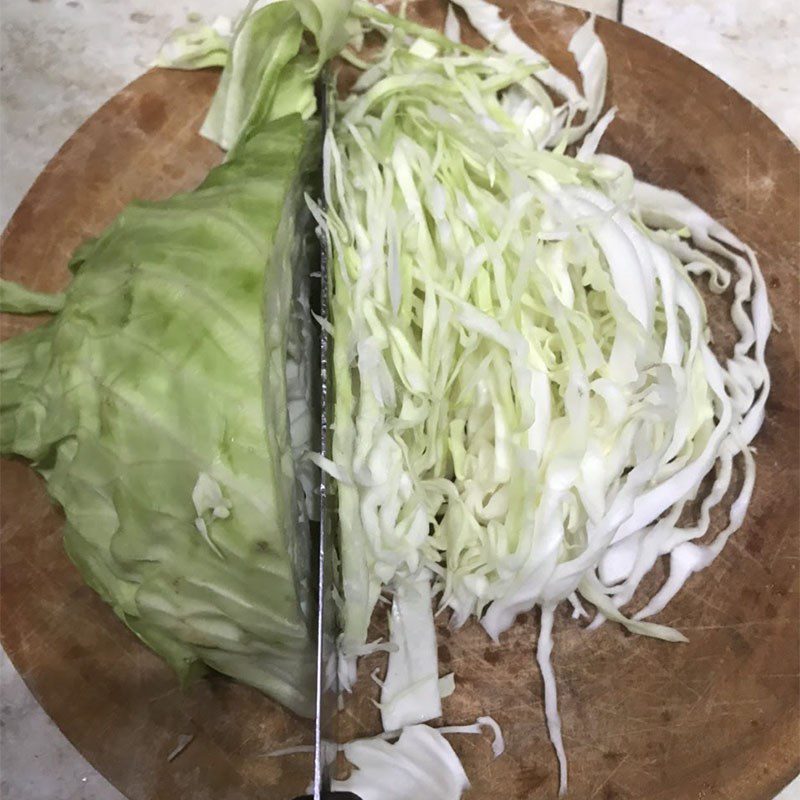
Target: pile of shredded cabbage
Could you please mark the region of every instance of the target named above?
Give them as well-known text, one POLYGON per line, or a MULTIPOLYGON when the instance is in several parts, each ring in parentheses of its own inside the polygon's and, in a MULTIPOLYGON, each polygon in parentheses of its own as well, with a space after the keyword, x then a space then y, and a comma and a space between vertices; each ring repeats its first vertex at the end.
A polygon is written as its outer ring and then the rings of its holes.
POLYGON ((348 50, 343 55, 363 71, 350 94, 339 103, 325 146, 326 215, 315 209, 330 235, 334 260, 332 303, 336 397, 332 461, 319 460, 339 482, 344 628, 342 682, 353 685, 357 657, 380 647, 391 650, 381 701, 384 728, 395 731, 442 714, 431 597, 450 610, 455 628, 475 614, 493 640, 536 605, 541 609, 538 661, 544 678, 547 722, 560 765, 562 793, 568 776, 551 657, 554 608, 567 599, 582 617, 582 599, 596 607, 593 627, 610 618, 634 632, 671 641, 686 641, 678 631, 645 620, 661 610, 691 575, 709 565, 742 522, 755 482, 750 443, 761 425, 770 382, 763 355, 772 320, 762 277, 752 251, 688 199, 636 180, 626 162, 596 152, 613 110, 598 120, 605 95, 606 54, 589 20, 569 43, 583 79, 583 93, 520 40, 485 0, 458 0, 472 23, 495 47, 480 51, 460 44, 457 18, 450 9, 444 36, 358 1, 351 12, 366 30, 383 32, 386 46, 367 63, 348 50), (716 294, 733 287, 731 318, 739 337, 731 355, 721 361, 712 350, 700 282, 716 294), (370 618, 382 591, 393 593, 390 645, 367 642, 370 618), (643 607, 628 606, 641 580, 664 554, 670 557, 669 579, 643 607), (736 461, 744 474, 724 529, 708 541, 709 516, 731 486, 736 461), (684 510, 696 502, 700 513, 687 521, 684 510))

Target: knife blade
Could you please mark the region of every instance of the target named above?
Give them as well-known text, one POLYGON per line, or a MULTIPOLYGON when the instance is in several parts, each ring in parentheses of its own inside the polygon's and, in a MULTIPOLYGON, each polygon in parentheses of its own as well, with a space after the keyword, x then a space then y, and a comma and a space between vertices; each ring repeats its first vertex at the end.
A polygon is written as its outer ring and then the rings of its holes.
MULTIPOLYGON (((337 615, 334 597, 336 576, 333 559, 336 545, 335 502, 331 477, 320 470, 319 491, 319 522, 312 529, 312 583, 315 590, 313 628, 316 647, 314 697, 314 756, 311 793, 296 800, 361 800, 351 792, 331 791, 331 766, 337 754, 337 745, 335 724, 339 690, 337 671, 337 615)), ((315 393, 319 403, 319 427, 318 452, 328 459, 331 455, 330 425, 333 412, 332 344, 329 332, 329 277, 330 255, 327 232, 321 229, 318 233, 319 247, 318 270, 312 273, 310 297, 319 336, 319 375, 315 393)), ((315 87, 320 119, 319 149, 317 155, 320 172, 314 193, 316 202, 323 214, 327 211, 323 177, 325 166, 325 138, 332 122, 333 102, 333 84, 328 66, 322 70, 315 87)))
MULTIPOLYGON (((336 676, 336 611, 333 598, 334 577, 332 560, 334 547, 332 517, 332 496, 330 478, 325 471, 320 471, 320 504, 317 600, 317 643, 313 794, 314 800, 321 800, 330 789, 330 765, 336 754, 335 730, 334 726, 338 691, 336 676)), ((328 332, 329 302, 329 249, 327 233, 320 230, 318 317, 320 321, 320 453, 325 457, 330 457, 330 417, 332 410, 332 384, 330 370, 331 342, 328 332)), ((320 147, 320 161, 324 172, 325 158, 325 138, 331 122, 331 83, 329 71, 325 67, 318 81, 317 90, 321 126, 320 147)), ((319 203, 323 213, 327 211, 325 194, 320 180, 319 203)))
MULTIPOLYGON (((315 533, 316 561, 312 570, 316 578, 316 596, 315 621, 316 654, 314 742, 314 758, 311 794, 297 800, 360 800, 350 792, 331 792, 330 768, 337 752, 335 723, 338 695, 336 637, 337 622, 334 592, 335 579, 333 557, 336 544, 334 522, 335 512, 331 478, 321 470, 319 486, 319 522, 315 533)), ((328 459, 331 451, 330 433, 333 394, 331 356, 331 339, 328 332, 329 312, 329 245, 326 231, 319 231, 319 278, 312 288, 312 307, 318 323, 319 339, 319 452, 328 459)), ((326 66, 317 82, 316 91, 321 126, 319 158, 323 173, 325 138, 331 123, 333 88, 329 70, 326 66)), ((321 175, 315 200, 324 214, 327 210, 323 182, 321 175)))

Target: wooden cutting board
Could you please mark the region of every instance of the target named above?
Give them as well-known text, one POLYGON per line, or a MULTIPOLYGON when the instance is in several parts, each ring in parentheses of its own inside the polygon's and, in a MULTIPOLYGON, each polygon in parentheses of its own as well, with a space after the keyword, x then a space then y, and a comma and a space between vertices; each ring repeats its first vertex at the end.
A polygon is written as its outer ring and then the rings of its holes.
MULTIPOLYGON (((611 624, 588 634, 563 611, 556 620, 555 663, 570 771, 570 797, 580 800, 769 800, 800 768, 800 644, 798 640, 798 277, 799 163, 797 150, 763 114, 718 79, 679 54, 629 29, 601 19, 597 25, 610 57, 610 100, 620 111, 604 142, 605 150, 627 159, 641 178, 684 192, 756 248, 767 280, 778 326, 767 351, 774 384, 757 444, 758 482, 747 522, 713 566, 692 580, 659 620, 682 629, 692 641, 676 646, 631 636, 611 624)), ((2 643, 43 707, 86 758, 132 800, 223 800, 290 797, 306 784, 309 757, 265 758, 267 751, 309 740, 307 725, 252 689, 215 676, 181 692, 170 670, 132 636, 83 582, 61 549, 62 516, 47 498, 42 481, 20 460, 6 460, 0 471, 2 643), (178 757, 167 760, 183 735, 195 737, 178 757)), ((3 274, 38 289, 54 289, 67 283, 67 256, 87 237, 99 233, 132 198, 163 198, 196 185, 221 154, 196 133, 218 79, 217 73, 154 70, 141 77, 106 104, 64 145, 27 194, 2 237, 3 274)), ((558 772, 543 722, 540 678, 533 661, 537 614, 525 615, 495 648, 475 624, 456 634, 441 628, 441 672, 456 671, 458 689, 444 704, 447 723, 465 722, 489 713, 503 726, 508 750, 493 761, 487 739, 451 736, 472 781, 471 799, 555 798, 558 772)), ((507 3, 518 31, 562 69, 575 71, 564 46, 584 15, 548 2, 507 3)), ((378 720, 367 699, 374 690, 366 676, 343 717, 345 736, 376 733, 378 720)), ((426 0, 415 4, 413 12, 430 23, 443 20, 443 4, 426 0)), ((3 338, 33 325, 34 320, 3 318, 3 338)), ((377 657, 361 664, 362 677, 380 661, 377 657)))

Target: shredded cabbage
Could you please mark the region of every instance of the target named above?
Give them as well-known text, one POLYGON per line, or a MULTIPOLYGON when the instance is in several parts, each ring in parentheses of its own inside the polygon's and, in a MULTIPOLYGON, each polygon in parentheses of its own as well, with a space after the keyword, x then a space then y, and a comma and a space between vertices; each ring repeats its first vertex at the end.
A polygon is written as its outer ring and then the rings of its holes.
POLYGON ((437 665, 437 647, 433 616, 431 612, 431 578, 429 572, 423 569, 414 581, 406 581, 399 585, 394 593, 389 620, 391 640, 397 648, 389 653, 386 675, 382 685, 381 704, 382 722, 384 730, 397 730, 441 715, 441 696, 437 665))
POLYGON ((455 752, 439 730, 421 724, 405 727, 396 743, 391 744, 382 737, 355 740, 344 745, 345 758, 356 768, 347 780, 332 782, 333 791, 352 791, 363 800, 409 800, 413 798, 435 798, 439 800, 458 800, 469 786, 469 781, 455 752))
MULTIPOLYGON (((458 0, 472 22, 497 48, 479 52, 461 45, 451 15, 447 38, 423 34, 411 23, 355 3, 364 28, 381 31, 387 42, 337 108, 336 122, 325 143, 326 221, 334 252, 333 306, 336 389, 333 459, 337 474, 348 476, 339 486, 344 598, 342 647, 351 680, 375 604, 384 586, 394 591, 397 609, 411 588, 432 573, 440 608, 449 608, 456 627, 475 614, 494 640, 534 605, 542 607, 538 660, 543 676, 548 727, 561 767, 561 792, 566 790, 567 772, 551 659, 554 608, 568 598, 579 612, 582 598, 596 607, 594 626, 609 618, 638 633, 678 642, 686 639, 670 627, 646 621, 666 604, 691 574, 708 566, 740 524, 751 495, 755 468, 749 445, 760 425, 770 382, 763 354, 772 319, 754 253, 684 197, 637 182, 626 163, 595 153, 614 110, 597 122, 605 94, 607 56, 589 20, 569 44, 579 64, 585 95, 532 51, 485 0, 458 0), (714 353, 697 278, 706 275, 713 292, 735 283, 731 316, 740 338, 725 360, 714 353), (735 461, 745 474, 726 527, 710 544, 697 544, 709 529, 710 513, 730 488, 735 461), (643 608, 627 608, 636 588, 661 554, 671 556, 670 579, 643 608), (699 518, 687 522, 682 514, 694 500, 700 504, 699 518), (562 96, 563 105, 553 104, 546 88, 562 96), (574 157, 565 148, 583 139, 574 157)), ((402 722, 423 722, 442 713, 431 682, 436 673, 435 655, 424 645, 407 657, 408 627, 394 627, 400 650, 392 654, 382 702, 385 723, 401 696, 410 707, 402 722)), ((421 643, 432 622, 415 620, 421 643)))

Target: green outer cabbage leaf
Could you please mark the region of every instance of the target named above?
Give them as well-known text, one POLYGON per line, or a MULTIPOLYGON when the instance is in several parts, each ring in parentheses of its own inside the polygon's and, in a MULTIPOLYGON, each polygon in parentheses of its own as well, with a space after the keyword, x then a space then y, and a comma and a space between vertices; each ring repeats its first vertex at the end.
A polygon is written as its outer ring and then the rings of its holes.
POLYGON ((58 311, 63 307, 64 299, 63 293, 52 294, 33 291, 8 280, 0 278, 0 306, 5 312, 18 314, 53 313, 58 311))
POLYGON ((219 86, 201 130, 203 135, 219 144, 233 156, 237 139, 252 126, 257 126, 266 114, 276 116, 296 110, 306 118, 314 114, 316 107, 312 81, 326 59, 340 49, 350 36, 346 19, 353 0, 300 0, 273 3, 253 11, 256 3, 252 0, 239 17, 232 40, 230 57, 223 72, 219 86), (298 53, 304 29, 312 32, 317 43, 317 52, 303 50, 288 67, 284 55, 298 53))
POLYGON ((308 118, 314 110, 312 77, 307 70, 313 63, 313 56, 300 52, 303 26, 291 3, 278 1, 249 14, 249 8, 241 17, 234 33, 229 58, 200 133, 229 151, 228 158, 234 158, 236 142, 267 120, 292 110, 308 118), (288 91, 290 107, 284 110, 288 91))
MULTIPOLYGON (((286 347, 292 309, 291 257, 275 249, 280 225, 294 225, 298 174, 306 148, 314 152, 317 127, 295 112, 275 120, 275 92, 261 92, 244 121, 235 120, 236 151, 194 191, 159 203, 132 203, 102 236, 79 247, 70 264, 74 276, 64 296, 43 296, 4 282, 0 296, 7 311, 62 310, 47 324, 4 343, 0 380, 0 452, 29 458, 66 514, 65 547, 84 577, 137 636, 166 659, 185 680, 206 665, 259 688, 300 713, 312 713, 313 654, 305 614, 306 532, 298 529, 287 405, 286 347)), ((261 41, 271 49, 269 64, 253 63, 253 74, 303 75, 294 85, 311 86, 307 57, 300 52, 302 24, 289 5, 280 3, 258 11, 261 41)))

